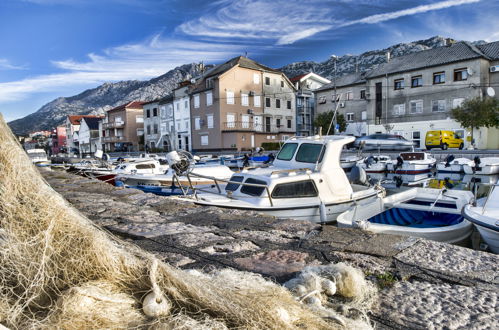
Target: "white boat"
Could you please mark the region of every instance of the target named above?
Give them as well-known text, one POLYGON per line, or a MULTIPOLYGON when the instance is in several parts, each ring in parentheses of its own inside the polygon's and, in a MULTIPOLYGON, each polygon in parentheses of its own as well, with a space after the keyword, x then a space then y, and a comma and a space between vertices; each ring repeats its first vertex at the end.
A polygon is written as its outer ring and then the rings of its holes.
POLYGON ((474 183, 491 184, 495 184, 499 179, 499 174, 490 175, 486 175, 482 174, 483 175, 477 174, 465 174, 462 180, 465 183, 474 183))
POLYGON ((472 224, 464 219, 461 213, 462 208, 473 200, 473 194, 469 191, 423 188, 412 188, 374 201, 369 204, 355 207, 337 217, 338 227, 353 227, 375 233, 383 233, 419 237, 442 242, 453 243, 465 240, 472 233, 472 224))
POLYGON ((377 155, 375 156, 371 155, 363 160, 363 161, 358 163, 368 174, 377 173, 382 173, 386 172, 387 168, 387 164, 393 162, 390 156, 386 155, 377 155))
POLYGON ((216 184, 214 180, 199 177, 195 175, 206 176, 211 176, 218 179, 229 179, 234 173, 229 167, 222 165, 194 165, 191 172, 193 175, 188 178, 185 176, 175 176, 175 172, 171 169, 161 174, 118 174, 115 178, 115 185, 120 186, 124 186, 128 188, 133 188, 162 195, 181 195, 186 193, 191 185, 195 187, 202 186, 210 186, 216 184))
POLYGON ((491 190, 488 197, 479 199, 475 206, 471 204, 464 207, 462 213, 465 218, 474 224, 480 233, 484 242, 488 245, 489 249, 496 254, 499 253, 499 193, 498 184, 491 185, 491 190))
POLYGON ((499 172, 499 157, 487 157, 481 158, 477 156, 474 159, 472 163, 463 166, 464 172, 467 174, 481 174, 485 175, 498 174, 499 172))
POLYGON ((467 158, 454 158, 454 156, 453 155, 449 155, 446 159, 445 161, 437 163, 436 168, 437 168, 437 172, 456 173, 463 173, 464 171, 464 165, 468 165, 471 166, 475 163, 473 161, 467 158))
POLYGON ((397 158, 398 159, 387 164, 387 170, 393 173, 400 174, 415 174, 428 173, 435 164, 436 160, 431 154, 424 152, 401 152, 397 158))
POLYGON ((359 184, 350 184, 348 179, 340 164, 340 156, 343 146, 353 141, 355 137, 343 136, 312 136, 310 137, 295 137, 287 140, 276 157, 272 166, 234 173, 223 192, 218 192, 214 189, 198 191, 194 194, 196 204, 234 209, 250 210, 264 213, 278 217, 306 220, 319 223, 336 221, 336 216, 355 205, 361 205, 375 199, 385 191, 380 187, 371 187, 359 184))
POLYGON ((27 149, 26 151, 32 163, 37 164, 48 164, 49 162, 47 155, 44 149, 27 149))
POLYGON ((350 171, 353 167, 364 160, 364 157, 356 155, 352 155, 348 156, 340 158, 340 165, 346 172, 350 171))
POLYGON ((402 174, 388 173, 386 177, 386 181, 382 183, 385 188, 394 188, 394 187, 398 188, 402 186, 415 187, 426 187, 429 183, 431 179, 431 173, 411 174, 402 174))

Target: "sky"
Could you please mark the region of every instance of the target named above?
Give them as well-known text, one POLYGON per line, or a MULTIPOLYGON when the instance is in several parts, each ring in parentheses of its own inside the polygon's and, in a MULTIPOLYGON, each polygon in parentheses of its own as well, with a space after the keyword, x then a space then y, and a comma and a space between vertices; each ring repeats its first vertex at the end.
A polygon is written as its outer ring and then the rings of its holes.
POLYGON ((26 116, 57 97, 75 95, 106 82, 125 80, 146 80, 160 75, 182 64, 198 62, 217 64, 239 55, 246 55, 265 65, 277 68, 296 61, 325 61, 332 55, 359 54, 365 51, 384 48, 397 43, 425 39, 436 35, 471 41, 480 40, 499 41, 499 0, 288 0, 217 0, 213 1, 193 0, 0 0, 0 111, 7 121, 26 116))

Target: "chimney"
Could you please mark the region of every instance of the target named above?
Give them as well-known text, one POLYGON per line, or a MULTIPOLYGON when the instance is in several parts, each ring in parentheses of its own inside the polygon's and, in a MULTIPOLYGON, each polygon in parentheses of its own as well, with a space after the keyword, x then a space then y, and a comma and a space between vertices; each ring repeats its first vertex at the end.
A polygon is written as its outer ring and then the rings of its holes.
POLYGON ((386 62, 388 63, 390 60, 391 56, 390 51, 387 51, 385 55, 386 55, 386 62))

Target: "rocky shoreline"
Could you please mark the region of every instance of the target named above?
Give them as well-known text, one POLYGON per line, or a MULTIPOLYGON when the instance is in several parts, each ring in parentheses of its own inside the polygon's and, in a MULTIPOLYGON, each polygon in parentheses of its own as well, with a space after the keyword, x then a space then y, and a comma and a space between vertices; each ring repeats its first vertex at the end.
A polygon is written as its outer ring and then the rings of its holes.
POLYGON ((446 328, 451 329, 488 329, 499 328, 499 310, 497 306, 499 290, 499 256, 488 253, 422 239, 368 233, 353 229, 342 229, 331 226, 322 226, 308 222, 275 218, 255 213, 198 206, 181 198, 171 198, 147 194, 137 190, 116 188, 108 184, 59 171, 42 171, 43 175, 50 185, 86 216, 100 226, 155 254, 168 263, 184 269, 232 268, 238 270, 254 272, 282 283, 306 266, 333 263, 344 261, 363 270, 369 279, 377 283, 379 288, 379 303, 372 311, 371 317, 379 328, 398 329, 446 328))

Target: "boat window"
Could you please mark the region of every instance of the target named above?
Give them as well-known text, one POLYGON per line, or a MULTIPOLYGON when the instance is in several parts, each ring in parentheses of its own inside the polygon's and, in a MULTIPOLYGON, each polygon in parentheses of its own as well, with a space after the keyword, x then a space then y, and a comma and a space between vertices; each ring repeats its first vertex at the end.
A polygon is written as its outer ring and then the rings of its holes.
POLYGON ((327 149, 322 145, 324 144, 315 144, 305 143, 300 146, 296 156, 296 161, 300 162, 311 163, 316 163, 320 155, 319 163, 321 161, 324 154, 325 149, 327 149))
POLYGON ((291 160, 297 148, 298 144, 296 143, 286 143, 281 149, 278 155, 277 154, 277 159, 282 160, 291 160))
MULTIPOLYGON (((244 185, 240 190, 241 192, 242 193, 253 196, 260 196, 263 192, 265 189, 265 187, 261 187, 249 186, 244 185)), ((246 183, 257 184, 266 185, 266 182, 264 181, 259 180, 251 178, 249 178, 244 182, 246 183)))
POLYGON ((311 179, 306 181, 294 182, 279 184, 275 187, 272 193, 272 198, 289 198, 310 197, 314 197, 318 196, 318 193, 314 183, 311 179))
POLYGON ((146 169, 155 168, 155 165, 153 164, 138 164, 137 166, 136 164, 136 169, 146 169))
MULTIPOLYGON (((240 185, 241 184, 233 183, 228 183, 225 188, 226 191, 233 191, 237 190, 240 185)), ((244 178, 243 176, 235 176, 231 177, 230 181, 242 182, 244 178)))

